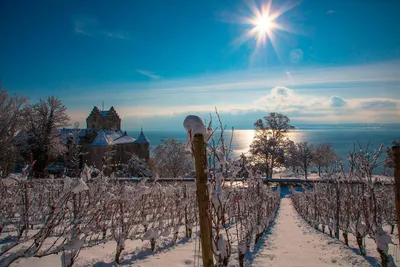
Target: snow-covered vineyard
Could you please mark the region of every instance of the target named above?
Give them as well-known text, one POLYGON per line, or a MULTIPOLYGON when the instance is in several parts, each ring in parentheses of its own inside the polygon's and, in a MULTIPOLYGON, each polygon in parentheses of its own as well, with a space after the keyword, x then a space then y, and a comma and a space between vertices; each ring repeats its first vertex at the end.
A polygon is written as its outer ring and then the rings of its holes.
MULTIPOLYGON (((54 257, 49 255, 58 254, 58 265, 67 266, 78 265, 86 261, 83 257, 85 251, 97 250, 114 243, 112 250, 115 252, 112 258, 102 259, 94 259, 89 265, 101 260, 130 265, 139 259, 188 242, 195 242, 198 231, 198 221, 195 185, 170 184, 166 185, 155 183, 126 184, 104 178, 86 183, 81 179, 48 182, 8 179, 0 186, 2 203, 1 210, 1 251, 0 266, 7 266, 12 263, 32 266, 33 264, 54 266, 54 257), (131 256, 131 260, 127 260, 123 252, 131 256), (133 244, 139 247, 131 251, 133 244)), ((213 248, 218 262, 225 265, 236 257, 243 259, 250 247, 257 242, 273 220, 279 203, 279 189, 274 191, 258 183, 248 183, 245 188, 238 187, 226 188, 223 193, 211 193, 213 234, 213 248)))
MULTIPOLYGON (((67 179, 50 181, 7 179, 0 184, 1 206, 1 247, 0 266, 116 266, 118 262, 122 266, 202 266, 199 233, 199 222, 194 184, 143 182, 136 184, 119 182, 114 179, 104 178, 85 182, 81 179, 67 179)), ((230 181, 222 184, 223 194, 217 194, 214 189, 210 197, 212 208, 212 238, 215 263, 220 266, 380 266, 380 256, 392 253, 389 263, 398 254, 392 244, 389 248, 390 239, 394 237, 392 229, 395 223, 395 209, 390 186, 382 186, 374 191, 375 202, 369 202, 371 195, 363 185, 340 184, 339 214, 337 208, 336 184, 316 184, 313 189, 292 189, 292 198, 280 198, 280 191, 252 180, 231 185, 230 181), (333 237, 341 233, 340 242, 333 237), (383 229, 376 229, 376 225, 383 225, 383 229), (367 219, 363 214, 371 214, 367 219)))

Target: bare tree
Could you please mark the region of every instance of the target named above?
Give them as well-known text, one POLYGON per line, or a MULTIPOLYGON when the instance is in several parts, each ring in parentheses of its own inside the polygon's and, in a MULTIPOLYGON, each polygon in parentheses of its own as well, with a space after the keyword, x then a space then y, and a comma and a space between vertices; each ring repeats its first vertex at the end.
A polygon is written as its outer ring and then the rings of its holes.
POLYGON ((287 145, 288 139, 286 136, 288 132, 295 128, 290 123, 290 119, 285 115, 273 112, 263 118, 256 121, 254 125, 255 129, 255 135, 250 148, 250 151, 256 161, 261 162, 265 164, 265 170, 267 177, 272 177, 273 168, 282 166, 284 162, 284 149, 287 145))
POLYGON ((303 170, 305 179, 309 178, 308 177, 308 171, 312 163, 314 156, 314 149, 313 145, 308 143, 309 142, 301 142, 296 144, 297 149, 297 158, 298 166, 303 170))
POLYGON ((289 141, 286 147, 285 160, 285 167, 289 169, 290 168, 292 168, 292 171, 295 175, 298 171, 298 161, 297 148, 296 144, 292 141, 289 141))
POLYGON ((185 150, 185 145, 179 142, 175 138, 170 138, 164 141, 155 148, 153 152, 153 156, 151 160, 153 165, 153 171, 159 174, 160 177, 166 177, 173 178, 182 177, 188 173, 193 172, 194 168, 194 164, 193 159, 189 151, 185 150))
POLYGON ((44 100, 42 99, 37 103, 33 105, 27 105, 24 109, 23 114, 26 125, 24 130, 25 136, 19 145, 26 158, 31 152, 36 162, 34 166, 34 174, 36 175, 43 176, 46 168, 50 162, 63 154, 66 150, 60 137, 59 129, 68 125, 69 118, 66 112, 67 109, 57 97, 52 96, 44 100))
POLYGON ((320 144, 315 147, 314 152, 313 162, 316 166, 317 167, 319 176, 321 176, 321 171, 324 167, 326 171, 327 171, 329 167, 337 161, 338 157, 332 145, 328 144, 320 144))
POLYGON ((0 174, 6 175, 14 166, 16 158, 16 150, 14 144, 14 138, 22 126, 22 121, 21 112, 24 105, 26 104, 27 100, 26 98, 18 95, 10 96, 7 91, 2 88, 2 85, 0 81, 0 145, 1 149, 0 156, 0 174))

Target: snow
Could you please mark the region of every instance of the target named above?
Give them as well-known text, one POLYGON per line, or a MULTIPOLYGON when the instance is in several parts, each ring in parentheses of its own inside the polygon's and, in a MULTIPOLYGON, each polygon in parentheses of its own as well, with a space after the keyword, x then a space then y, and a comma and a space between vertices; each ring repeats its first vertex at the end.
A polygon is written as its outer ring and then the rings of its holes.
POLYGON ((81 174, 81 178, 82 178, 84 182, 87 182, 91 180, 91 177, 92 169, 88 167, 86 163, 85 162, 83 170, 81 174))
POLYGON ((276 222, 265 242, 259 252, 255 257, 254 262, 251 266, 283 266, 287 267, 296 266, 318 267, 337 266, 371 266, 363 257, 356 254, 342 243, 328 236, 317 231, 309 225, 299 216, 292 203, 292 200, 288 198, 282 198, 281 203, 280 210, 276 219, 276 222))
POLYGON ((81 179, 75 179, 71 185, 71 191, 76 194, 80 193, 81 192, 85 191, 89 189, 85 182, 81 179))
POLYGON ((79 239, 78 237, 72 240, 67 244, 65 245, 65 249, 68 250, 77 250, 81 249, 84 245, 85 244, 85 240, 83 239, 79 239))
POLYGON ((388 253, 389 248, 389 244, 393 244, 392 238, 381 228, 383 227, 378 227, 378 228, 375 234, 375 237, 377 245, 378 248, 386 253, 388 253))
POLYGON ((135 141, 135 139, 128 135, 124 134, 124 135, 117 138, 113 140, 113 144, 123 144, 134 143, 135 141))
MULTIPOLYGON (((317 231, 308 225, 297 213, 292 204, 291 199, 285 198, 281 200, 281 207, 271 232, 266 234, 261 241, 261 249, 250 249, 254 256, 246 261, 244 266, 283 266, 287 267, 296 266, 318 267, 337 266, 371 266, 365 259, 355 253, 341 242, 317 231)), ((139 267, 162 266, 170 267, 175 266, 192 266, 196 261, 201 267, 201 252, 199 248, 200 239, 196 237, 188 241, 184 241, 180 244, 167 246, 153 253, 143 247, 148 241, 143 242, 139 240, 124 240, 125 251, 122 257, 122 266, 135 266, 139 267)), ((82 250, 74 265, 75 266, 117 266, 112 261, 115 250, 115 241, 110 241, 105 244, 82 250)), ((52 255, 42 258, 21 259, 11 265, 15 267, 19 266, 46 267, 64 265, 60 260, 60 255, 52 255)), ((81 248, 79 240, 70 241, 70 249, 81 248)), ((226 247, 226 241, 221 234, 218 246, 222 248, 226 247)), ((62 258, 66 263, 71 255, 70 251, 65 251, 62 258)), ((149 230, 147 236, 151 237, 159 234, 158 230, 149 230)), ((236 261, 237 254, 233 254, 230 266, 237 266, 236 261)), ((244 242, 238 247, 245 252, 248 248, 244 242)), ((221 254, 226 253, 220 249, 221 254)))
MULTIPOLYGON (((97 135, 95 139, 91 145, 94 146, 106 146, 112 144, 123 144, 134 143, 135 139, 128 135, 126 131, 116 130, 118 131, 110 130, 103 130, 101 129, 97 131, 97 135)), ((87 129, 64 129, 59 130, 63 143, 66 144, 68 140, 68 138, 74 135, 75 131, 78 131, 78 137, 82 137, 87 136, 87 129)), ((76 140, 79 144, 79 138, 76 140)), ((144 135, 144 139, 148 140, 147 139, 144 135)))

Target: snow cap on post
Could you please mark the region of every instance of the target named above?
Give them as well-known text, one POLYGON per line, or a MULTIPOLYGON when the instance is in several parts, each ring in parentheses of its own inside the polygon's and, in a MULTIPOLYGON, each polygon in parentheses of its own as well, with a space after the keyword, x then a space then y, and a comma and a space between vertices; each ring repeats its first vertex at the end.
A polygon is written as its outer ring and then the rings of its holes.
POLYGON ((207 132, 204 122, 199 116, 193 115, 188 115, 184 121, 183 125, 186 131, 192 134, 192 135, 201 134, 204 136, 206 136, 207 132))

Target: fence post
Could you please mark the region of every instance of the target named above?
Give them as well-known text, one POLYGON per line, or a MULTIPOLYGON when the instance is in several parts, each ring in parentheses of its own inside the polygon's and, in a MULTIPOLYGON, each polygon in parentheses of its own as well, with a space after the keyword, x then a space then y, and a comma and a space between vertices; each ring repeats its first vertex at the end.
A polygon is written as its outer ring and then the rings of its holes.
POLYGON ((339 231, 340 227, 339 228, 340 220, 340 183, 338 180, 336 190, 336 224, 335 235, 337 239, 340 239, 340 235, 339 231))
POLYGON ((200 134, 195 134, 194 139, 194 152, 195 156, 196 178, 196 188, 199 213, 200 231, 200 235, 202 251, 202 258, 204 267, 213 267, 213 254, 212 250, 211 229, 211 220, 209 206, 209 198, 207 190, 207 175, 205 171, 206 167, 206 151, 204 139, 204 136, 200 134))
MULTIPOLYGON (((395 189, 395 197, 396 207, 397 217, 397 221, 398 235, 400 232, 400 144, 396 143, 397 144, 394 144, 392 148, 394 165, 394 169, 395 189)), ((400 243, 400 235, 399 237, 399 245, 400 243)))

